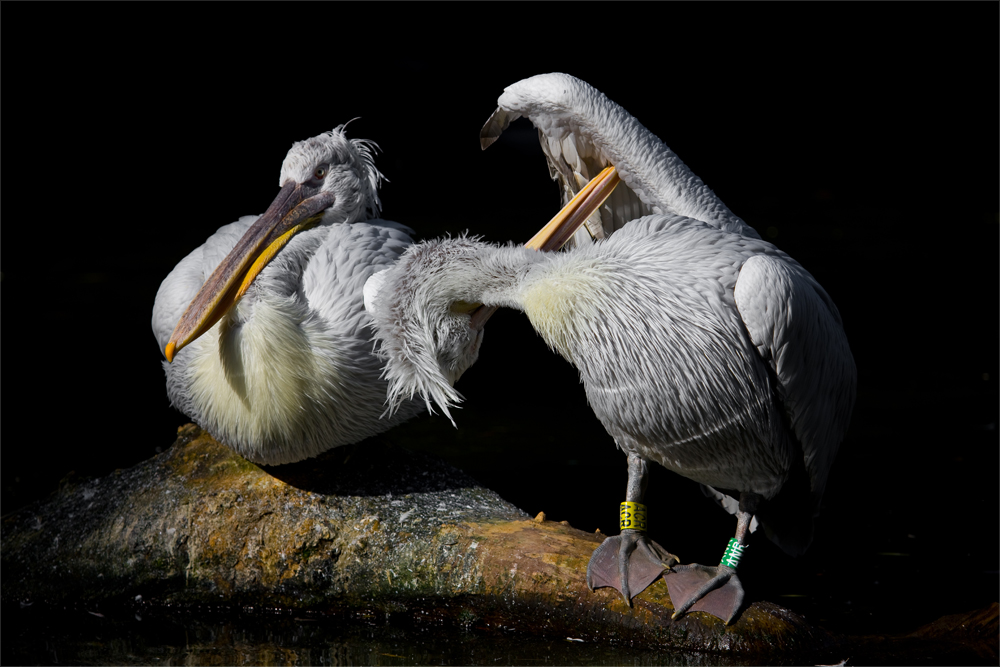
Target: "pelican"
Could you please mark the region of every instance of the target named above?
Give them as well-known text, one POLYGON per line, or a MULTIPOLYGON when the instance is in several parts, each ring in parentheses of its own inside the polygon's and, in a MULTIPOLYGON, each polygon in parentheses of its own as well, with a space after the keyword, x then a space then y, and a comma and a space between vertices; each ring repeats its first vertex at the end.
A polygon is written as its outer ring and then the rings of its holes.
POLYGON ((584 82, 562 73, 529 78, 507 88, 480 138, 486 149, 511 122, 524 115, 536 126, 553 175, 567 198, 600 167, 614 165, 623 181, 611 197, 572 237, 573 250, 556 254, 492 245, 467 237, 429 241, 411 246, 393 267, 377 275, 377 290, 370 301, 394 405, 418 391, 446 411, 459 397, 453 388, 456 371, 473 363, 483 336, 476 308, 510 307, 523 311, 546 343, 578 369, 591 407, 627 458, 628 477, 619 536, 608 537, 592 556, 587 571, 588 587, 614 586, 627 602, 663 574, 678 616, 690 610, 706 611, 730 623, 743 603, 743 590, 735 569, 758 523, 775 543, 791 555, 803 552, 812 540, 813 524, 836 452, 848 426, 855 394, 856 370, 837 307, 810 273, 734 215, 668 147, 622 108, 584 82), (738 522, 719 565, 677 564, 677 558, 646 537, 646 508, 642 504, 650 461, 702 484, 738 522))
POLYGON ((407 403, 396 413, 382 420, 387 384, 381 377, 381 365, 372 352, 372 332, 363 302, 363 285, 372 274, 395 262, 412 240, 409 227, 377 218, 382 204, 376 191, 382 176, 373 163, 374 142, 347 138, 343 126, 293 145, 281 165, 278 196, 262 216, 246 216, 221 228, 182 260, 162 282, 153 307, 152 328, 164 356, 167 390, 172 405, 244 457, 260 464, 287 464, 385 431, 422 411, 420 402, 407 403))

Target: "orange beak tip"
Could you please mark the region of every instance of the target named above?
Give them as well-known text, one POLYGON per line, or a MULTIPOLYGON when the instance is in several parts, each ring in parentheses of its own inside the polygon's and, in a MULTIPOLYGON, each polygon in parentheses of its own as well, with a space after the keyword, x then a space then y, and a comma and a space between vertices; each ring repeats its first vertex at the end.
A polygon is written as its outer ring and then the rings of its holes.
POLYGON ((174 342, 170 341, 167 345, 164 352, 167 362, 171 363, 174 357, 175 353, 176 346, 174 342))

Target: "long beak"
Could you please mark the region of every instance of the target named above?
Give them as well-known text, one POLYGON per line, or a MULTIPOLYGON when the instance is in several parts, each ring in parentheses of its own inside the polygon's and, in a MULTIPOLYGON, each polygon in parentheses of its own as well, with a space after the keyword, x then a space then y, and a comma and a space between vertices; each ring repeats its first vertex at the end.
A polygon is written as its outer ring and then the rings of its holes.
POLYGON ((608 166, 594 178, 527 243, 526 247, 543 251, 553 251, 562 247, 603 203, 608 198, 620 181, 620 177, 613 166, 608 166))
POLYGON ((171 362, 178 351, 199 337, 221 319, 243 295, 257 275, 296 232, 309 228, 319 220, 318 215, 334 203, 334 195, 327 192, 313 193, 316 189, 294 183, 287 183, 281 190, 267 210, 249 229, 206 281, 177 324, 164 350, 167 361, 171 362))
MULTIPOLYGON (((526 247, 542 251, 554 251, 562 247, 604 202, 608 198, 620 181, 620 177, 613 166, 609 166, 594 178, 527 243, 526 247)), ((470 326, 477 330, 482 328, 498 307, 492 306, 481 306, 472 314, 470 326)))

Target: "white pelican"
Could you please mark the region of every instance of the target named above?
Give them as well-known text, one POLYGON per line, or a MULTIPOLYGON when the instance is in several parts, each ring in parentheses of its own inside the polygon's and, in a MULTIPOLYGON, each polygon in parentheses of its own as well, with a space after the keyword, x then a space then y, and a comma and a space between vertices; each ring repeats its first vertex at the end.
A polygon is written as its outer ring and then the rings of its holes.
POLYGON ((372 352, 372 333, 361 290, 371 274, 393 263, 410 243, 412 230, 398 223, 375 219, 381 210, 377 187, 382 176, 373 164, 373 143, 346 137, 343 124, 332 131, 293 145, 284 160, 279 177, 280 192, 263 216, 247 216, 221 228, 175 267, 158 289, 151 324, 164 356, 168 395, 172 405, 249 460, 264 464, 290 463, 378 434, 420 412, 421 404, 408 402, 397 414, 383 420, 387 383, 380 379, 381 365, 372 352))
POLYGON ((484 149, 517 116, 527 116, 537 127, 553 173, 568 196, 601 166, 615 165, 623 181, 604 208, 574 238, 577 248, 565 253, 540 253, 463 238, 431 241, 411 246, 396 265, 381 274, 372 307, 393 403, 418 390, 445 410, 456 400, 454 371, 474 362, 482 336, 473 310, 476 305, 522 309, 548 345, 578 368, 591 407, 629 460, 621 535, 608 538, 593 554, 586 574, 589 587, 615 586, 627 602, 673 564, 675 558, 645 536, 643 496, 649 460, 703 484, 737 520, 737 530, 718 566, 677 565, 665 577, 678 616, 689 609, 707 611, 729 622, 742 604, 743 590, 734 569, 758 520, 769 537, 789 553, 800 554, 811 541, 813 524, 835 454, 848 426, 855 393, 856 369, 836 306, 815 279, 793 259, 764 240, 734 214, 665 145, 622 108, 584 82, 562 73, 532 77, 507 88, 482 135, 484 149))

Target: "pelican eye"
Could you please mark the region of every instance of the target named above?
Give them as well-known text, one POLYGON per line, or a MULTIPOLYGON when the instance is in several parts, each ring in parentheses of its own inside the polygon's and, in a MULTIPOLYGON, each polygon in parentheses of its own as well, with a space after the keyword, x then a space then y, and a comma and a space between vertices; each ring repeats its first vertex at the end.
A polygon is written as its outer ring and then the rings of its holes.
POLYGON ((314 174, 315 178, 319 179, 323 179, 327 173, 327 170, 325 166, 320 166, 315 169, 314 174))

